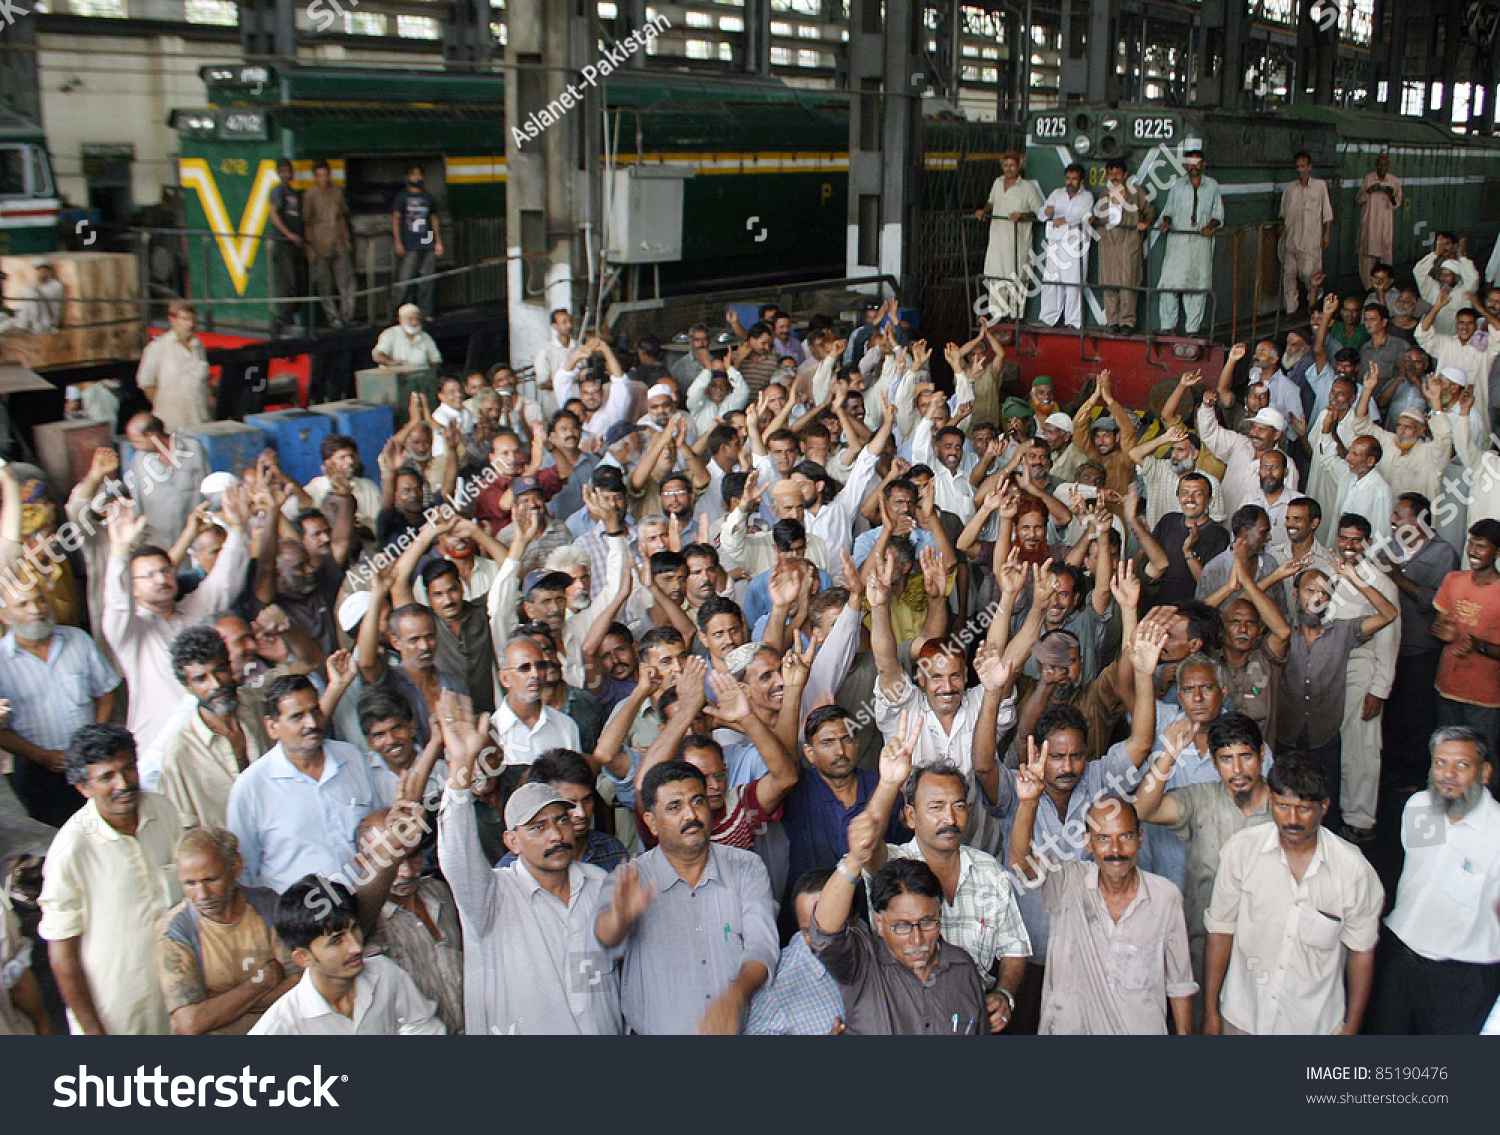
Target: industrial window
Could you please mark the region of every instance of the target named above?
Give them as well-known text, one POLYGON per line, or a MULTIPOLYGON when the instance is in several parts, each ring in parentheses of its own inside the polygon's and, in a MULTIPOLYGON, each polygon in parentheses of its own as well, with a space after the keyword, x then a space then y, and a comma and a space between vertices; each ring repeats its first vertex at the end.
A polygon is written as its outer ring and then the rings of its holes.
POLYGON ((712 51, 713 45, 709 40, 693 39, 687 39, 685 45, 685 53, 687 58, 705 60, 712 58, 712 51))
POLYGON ((373 13, 345 12, 345 31, 349 34, 376 36, 384 36, 386 32, 386 20, 384 15, 373 13))
POLYGON ((712 17, 709 13, 689 10, 686 14, 686 24, 688 27, 705 28, 709 28, 713 26, 713 21, 712 17))
POLYGON ((186 0, 185 13, 187 22, 202 25, 236 26, 238 22, 238 5, 232 0, 186 0))
POLYGON ((434 17, 403 15, 397 15, 397 33, 401 38, 432 40, 441 39, 441 30, 438 22, 434 17))
POLYGON ((771 34, 776 36, 789 37, 793 36, 793 27, 789 22, 783 21, 772 21, 770 25, 771 34))
POLYGON ((743 17, 730 15, 719 16, 718 26, 721 31, 732 32, 742 32, 745 26, 743 17))
POLYGON ((128 14, 126 7, 125 0, 71 0, 70 7, 73 15, 116 18, 125 18, 128 14))
POLYGON ((771 7, 773 11, 779 11, 792 12, 812 16, 820 16, 822 12, 821 0, 771 0, 771 7))
POLYGON ((597 5, 597 11, 598 15, 601 19, 612 20, 617 18, 618 14, 618 8, 616 4, 605 0, 601 0, 597 5))
POLYGON ((802 24, 797 26, 797 34, 800 38, 811 39, 821 39, 821 30, 815 25, 802 24))
POLYGON ((771 64, 781 66, 793 66, 794 62, 791 50, 783 47, 772 47, 771 52, 771 64))
POLYGON ((797 53, 797 64, 801 67, 815 68, 821 66, 821 54, 816 51, 804 49, 799 49, 797 53))

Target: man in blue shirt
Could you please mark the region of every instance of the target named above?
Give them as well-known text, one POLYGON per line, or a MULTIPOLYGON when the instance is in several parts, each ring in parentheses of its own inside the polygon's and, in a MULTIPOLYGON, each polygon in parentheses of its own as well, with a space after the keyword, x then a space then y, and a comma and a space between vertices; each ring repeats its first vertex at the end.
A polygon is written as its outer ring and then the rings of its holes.
POLYGON ((327 740, 327 726, 315 687, 304 675, 287 675, 269 684, 263 701, 266 730, 275 747, 241 773, 230 791, 227 825, 238 838, 243 868, 240 882, 282 892, 310 872, 340 878, 354 858, 356 827, 375 804, 374 790, 361 752, 352 745, 327 740))

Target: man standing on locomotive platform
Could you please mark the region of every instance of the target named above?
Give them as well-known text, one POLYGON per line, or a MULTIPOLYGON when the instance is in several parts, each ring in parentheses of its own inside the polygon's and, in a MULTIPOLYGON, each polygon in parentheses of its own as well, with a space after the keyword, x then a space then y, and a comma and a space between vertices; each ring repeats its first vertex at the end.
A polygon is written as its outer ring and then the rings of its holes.
POLYGON ((1045 228, 1047 250, 1043 270, 1043 287, 1039 319, 1044 324, 1055 327, 1065 315, 1067 326, 1082 328, 1083 295, 1087 274, 1090 236, 1087 225, 1094 206, 1094 195, 1083 187, 1085 172, 1081 165, 1071 162, 1065 170, 1064 185, 1050 194, 1042 211, 1045 228))
POLYGON ((1403 203, 1403 189, 1400 179, 1389 173, 1390 161, 1388 153, 1381 153, 1375 157, 1374 171, 1366 174, 1357 195, 1362 207, 1361 222, 1357 247, 1360 278, 1366 288, 1372 287, 1372 276, 1376 263, 1393 263, 1393 233, 1395 212, 1403 203))
POLYGON ((1019 277, 1021 266, 1032 254, 1032 220, 1042 211, 1043 203, 1035 186, 1021 174, 1021 155, 1008 150, 1001 158, 1002 175, 993 182, 984 206, 975 212, 976 219, 990 221, 988 243, 983 269, 989 295, 989 308, 986 321, 1017 318, 1023 309, 1023 292, 1019 277))
POLYGON ((1313 278, 1322 273, 1322 254, 1329 244, 1333 214, 1326 181, 1312 177, 1312 159, 1306 151, 1300 151, 1293 157, 1298 177, 1285 187, 1281 201, 1280 214, 1284 223, 1282 258, 1282 283, 1285 312, 1292 315, 1299 307, 1298 279, 1307 287, 1311 307, 1313 292, 1313 278))
POLYGON ((1206 290, 1212 286, 1213 235, 1224 224, 1225 214, 1219 183, 1204 174, 1205 161, 1202 149, 1184 150, 1185 173, 1171 184, 1158 226, 1159 231, 1169 234, 1158 284, 1161 294, 1159 311, 1161 332, 1170 334, 1176 330, 1179 298, 1185 318, 1184 333, 1194 337, 1201 327, 1207 302, 1206 290), (1201 294, 1184 295, 1174 289, 1197 289, 1201 294))
POLYGON ((1096 228, 1100 244, 1099 282, 1104 286, 1105 318, 1110 330, 1116 333, 1129 333, 1135 330, 1137 298, 1132 288, 1140 286, 1143 272, 1143 238, 1155 217, 1155 209, 1145 192, 1137 185, 1127 182, 1127 166, 1123 160, 1115 158, 1106 163, 1107 192, 1095 207, 1091 222, 1096 228))

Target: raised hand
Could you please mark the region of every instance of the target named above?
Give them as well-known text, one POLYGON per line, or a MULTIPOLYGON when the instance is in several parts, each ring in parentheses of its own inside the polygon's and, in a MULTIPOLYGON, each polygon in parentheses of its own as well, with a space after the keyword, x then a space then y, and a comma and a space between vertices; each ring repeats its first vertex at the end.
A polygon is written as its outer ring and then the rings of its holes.
POLYGON ((1141 595, 1141 584, 1136 575, 1133 560, 1121 559, 1110 582, 1111 595, 1122 610, 1128 608, 1133 610, 1138 609, 1141 595))
POLYGON ((1033 604, 1044 607, 1048 606, 1060 586, 1060 579, 1052 570, 1053 559, 1049 558, 1033 570, 1033 604))
POLYGON ((1248 351, 1248 345, 1244 342, 1237 342, 1231 346, 1228 352, 1229 360, 1233 363, 1237 363, 1244 358, 1248 351))
POLYGON ((120 465, 119 455, 113 447, 99 446, 94 449, 91 460, 89 476, 96 480, 101 480, 118 472, 120 465))
POLYGON ((841 570, 837 583, 853 592, 861 591, 862 585, 860 572, 851 554, 843 548, 839 550, 841 570))
POLYGON ((1018 597, 1024 590, 1030 573, 1030 565, 1021 560, 1019 547, 1013 546, 999 572, 999 582, 1002 596, 1018 597))
POLYGON ((698 656, 692 656, 685 659, 675 687, 682 710, 696 713, 706 701, 705 683, 708 675, 708 663, 698 656))
POLYGON ((879 565, 875 563, 865 577, 864 584, 865 597, 869 607, 873 610, 878 607, 886 606, 890 599, 890 590, 881 573, 878 569, 879 565))
POLYGON ((614 871, 616 883, 610 910, 623 926, 631 926, 645 911, 656 894, 655 885, 642 883, 636 864, 626 863, 614 871))
POLYGON ((773 568, 768 583, 768 594, 773 606, 788 609, 796 603, 802 583, 802 569, 800 564, 780 560, 773 568))
POLYGON ((352 683, 358 672, 354 657, 347 650, 338 650, 327 657, 326 664, 329 684, 345 689, 352 683))
POLYGON ((126 558, 147 526, 147 518, 142 514, 138 514, 136 502, 122 500, 106 525, 112 551, 121 558, 126 558))
POLYGON ((911 771, 913 754, 922 731, 923 716, 903 709, 896 733, 886 741, 879 758, 879 773, 881 782, 889 786, 898 787, 904 784, 911 771))
POLYGON ((941 599, 947 592, 947 577, 943 567, 941 558, 934 547, 929 546, 922 549, 918 557, 923 576, 924 590, 930 599, 941 599))
POLYGON ((800 689, 806 685, 810 672, 810 667, 817 650, 817 643, 810 640, 807 648, 803 651, 794 645, 787 650, 782 659, 781 670, 784 686, 789 688, 794 686, 800 689))
POLYGON ((998 692, 1006 687, 1012 679, 1014 672, 1013 664, 1004 658, 1004 652, 995 644, 987 642, 981 645, 976 653, 975 666, 983 688, 990 692, 998 692))
POLYGON ((746 720, 752 712, 742 684, 730 675, 715 671, 708 675, 708 680, 714 692, 717 704, 714 716, 719 722, 732 725, 746 720))
POLYGON ((1025 761, 1017 771, 1016 792, 1021 801, 1034 801, 1039 799, 1045 787, 1045 772, 1046 762, 1050 754, 1050 741, 1044 740, 1039 750, 1034 737, 1027 736, 1027 753, 1025 761))
POLYGON ((1138 673, 1150 674, 1154 672, 1167 641, 1168 633, 1165 624, 1144 622, 1138 625, 1130 646, 1132 664, 1138 673))

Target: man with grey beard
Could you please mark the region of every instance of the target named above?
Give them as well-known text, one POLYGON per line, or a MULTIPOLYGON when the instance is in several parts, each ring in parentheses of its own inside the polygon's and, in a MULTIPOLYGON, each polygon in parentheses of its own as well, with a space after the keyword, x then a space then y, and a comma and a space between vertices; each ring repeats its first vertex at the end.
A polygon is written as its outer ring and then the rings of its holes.
POLYGON ((30 572, 24 572, 3 592, 3 618, 11 629, 0 642, 0 696, 10 701, 11 718, 0 731, 0 746, 16 757, 13 778, 14 791, 32 818, 58 828, 86 802, 64 776, 64 759, 70 738, 81 726, 110 719, 121 678, 85 631, 55 624, 53 609, 45 587, 30 572))
POLYGON ((1394 908, 1385 921, 1390 933, 1382 959, 1372 1031, 1386 1034, 1476 1034, 1500 992, 1500 921, 1494 916, 1500 896, 1500 806, 1485 788, 1494 775, 1493 756, 1482 733, 1464 725, 1439 728, 1429 740, 1431 763, 1428 789, 1411 797, 1404 810, 1401 831, 1406 856, 1394 908))

